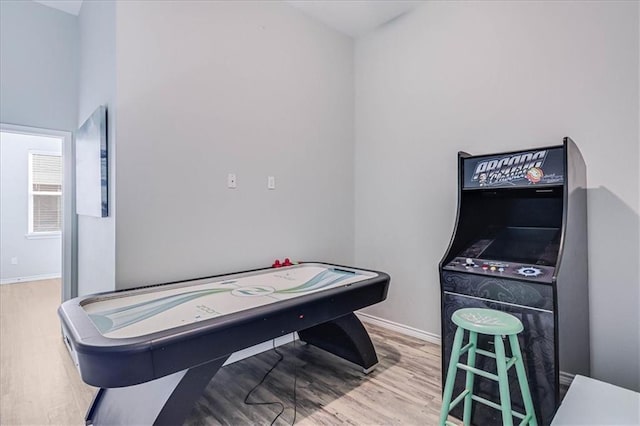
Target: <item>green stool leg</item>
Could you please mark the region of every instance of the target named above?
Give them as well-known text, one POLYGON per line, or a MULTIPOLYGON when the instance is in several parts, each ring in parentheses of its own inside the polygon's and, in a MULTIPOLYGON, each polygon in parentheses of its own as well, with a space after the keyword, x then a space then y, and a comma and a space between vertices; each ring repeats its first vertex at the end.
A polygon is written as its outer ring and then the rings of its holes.
POLYGON ((513 356, 518 357, 515 366, 525 408, 525 415, 531 415, 528 425, 532 426, 537 426, 537 422, 534 408, 527 379, 522 356, 518 340, 516 335, 509 335, 509 340, 513 356))
MULTIPOLYGON (((474 373, 470 371, 467 371, 465 388, 468 392, 464 400, 464 409, 463 420, 464 426, 469 426, 471 421, 472 399, 474 379, 474 373)), ((471 345, 468 352, 467 365, 471 367, 475 367, 477 340, 477 332, 469 331, 469 342, 471 345)))
POLYGON ((503 425, 506 426, 512 426, 513 424, 509 386, 506 365, 506 360, 504 344, 500 335, 494 335, 494 341, 497 369, 499 380, 499 388, 503 425))
POLYGON ((461 327, 458 327, 456 331, 452 348, 452 351, 447 374, 443 396, 439 425, 444 426, 446 422, 449 413, 449 409, 451 401, 457 369, 457 364, 459 360, 464 331, 461 327))

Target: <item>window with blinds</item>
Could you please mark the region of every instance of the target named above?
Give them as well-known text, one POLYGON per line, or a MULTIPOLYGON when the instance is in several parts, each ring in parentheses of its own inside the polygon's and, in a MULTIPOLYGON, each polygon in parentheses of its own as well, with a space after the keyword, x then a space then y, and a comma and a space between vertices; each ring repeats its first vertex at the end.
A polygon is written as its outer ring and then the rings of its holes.
POLYGON ((61 230, 62 218, 62 159, 60 155, 52 153, 50 154, 30 153, 30 183, 29 187, 31 204, 30 209, 30 233, 57 232, 61 230))

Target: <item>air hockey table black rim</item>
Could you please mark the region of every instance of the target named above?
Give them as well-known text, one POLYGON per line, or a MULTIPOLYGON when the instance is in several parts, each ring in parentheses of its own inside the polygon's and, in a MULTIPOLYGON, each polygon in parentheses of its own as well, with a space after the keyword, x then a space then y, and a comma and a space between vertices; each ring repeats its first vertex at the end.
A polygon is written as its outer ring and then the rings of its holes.
MULTIPOLYGON (((309 262, 301 265, 326 267, 377 274, 364 280, 339 286, 245 310, 236 312, 135 337, 117 338, 106 337, 97 328, 83 308, 83 304, 122 292, 128 292, 175 284, 186 284, 194 281, 224 277, 228 279, 261 271, 271 271, 271 268, 262 268, 230 274, 222 274, 213 276, 97 294, 80 297, 64 302, 58 310, 70 346, 78 355, 78 362, 82 365, 82 358, 106 359, 111 356, 124 359, 133 358, 137 355, 153 358, 152 352, 157 351, 183 341, 190 342, 218 333, 222 333, 231 328, 242 328, 260 321, 266 321, 271 317, 291 311, 291 323, 286 325, 280 333, 274 331, 273 335, 261 340, 254 338, 255 344, 303 329, 294 326, 295 316, 294 312, 303 311, 327 303, 336 303, 347 306, 338 313, 326 315, 315 320, 308 318, 305 322, 306 328, 336 319, 344 315, 347 311, 351 312, 386 299, 390 278, 388 274, 373 270, 316 262, 309 262), (368 290, 372 290, 376 300, 359 303, 348 296, 368 290)), ((118 385, 126 386, 157 378, 178 370, 163 371, 159 374, 143 375, 145 380, 137 379, 118 385)), ((95 386, 102 386, 99 382, 84 379, 83 366, 78 366, 84 381, 95 386)), ((235 351, 221 350, 212 357, 227 355, 235 351)), ((239 345, 235 350, 248 346, 239 345)))

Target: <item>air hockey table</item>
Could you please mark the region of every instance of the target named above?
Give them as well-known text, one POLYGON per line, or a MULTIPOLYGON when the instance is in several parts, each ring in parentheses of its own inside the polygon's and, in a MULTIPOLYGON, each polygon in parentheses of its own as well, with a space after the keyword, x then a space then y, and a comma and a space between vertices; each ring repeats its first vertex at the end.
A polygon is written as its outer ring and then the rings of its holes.
POLYGON ((288 267, 263 269, 74 298, 63 303, 58 310, 65 339, 84 382, 99 388, 85 418, 86 425, 132 424, 181 425, 209 382, 233 352, 297 331, 300 339, 359 365, 366 374, 377 364, 377 357, 369 335, 353 312, 384 300, 387 295, 390 278, 386 273, 320 263, 305 263, 288 267))

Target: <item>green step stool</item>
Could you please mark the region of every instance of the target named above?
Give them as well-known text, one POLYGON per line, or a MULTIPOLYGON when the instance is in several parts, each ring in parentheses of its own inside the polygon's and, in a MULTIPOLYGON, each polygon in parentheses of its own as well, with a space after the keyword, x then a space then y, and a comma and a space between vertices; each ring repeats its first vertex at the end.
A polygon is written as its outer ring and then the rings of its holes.
POLYGON ((443 395, 443 399, 439 425, 443 426, 452 424, 447 419, 449 412, 460 402, 464 399, 463 421, 465 426, 471 425, 472 400, 478 402, 498 410, 502 412, 503 425, 512 426, 514 416, 522 420, 521 425, 537 426, 536 418, 517 336, 524 328, 520 320, 514 316, 507 313, 491 309, 469 308, 456 310, 452 316, 452 322, 458 326, 455 335, 443 395), (500 404, 472 394, 475 374, 499 382, 500 404), (507 371, 515 365, 526 413, 512 412, 507 371), (488 372, 475 367, 476 354, 494 358, 497 365, 497 375, 488 372), (457 369, 466 370, 466 379, 465 390, 452 401, 452 396, 457 369), (495 353, 477 348, 477 334, 494 335, 495 353), (502 336, 508 337, 513 356, 507 360, 502 336), (469 342, 462 348, 463 339, 465 330, 469 332, 469 342), (459 363, 460 356, 468 352, 467 364, 459 363))

